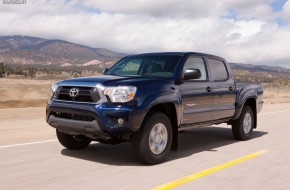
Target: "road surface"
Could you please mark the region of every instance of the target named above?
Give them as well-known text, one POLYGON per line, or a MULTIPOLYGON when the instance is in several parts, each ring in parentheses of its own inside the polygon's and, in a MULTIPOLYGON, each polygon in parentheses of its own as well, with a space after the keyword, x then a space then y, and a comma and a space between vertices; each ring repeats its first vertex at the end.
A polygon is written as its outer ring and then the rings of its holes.
POLYGON ((45 123, 44 108, 34 108, 0 109, 0 190, 6 190, 27 189, 31 190, 50 189, 74 189, 78 190, 89 189, 152 189, 158 187, 165 188, 167 184, 174 189, 221 189, 225 190, 278 189, 290 189, 290 104, 273 104, 265 105, 263 111, 258 117, 258 127, 253 134, 253 139, 248 141, 240 142, 233 139, 230 127, 223 124, 200 129, 196 129, 181 133, 179 141, 179 151, 170 153, 165 163, 153 166, 142 165, 135 158, 130 144, 108 145, 93 143, 85 150, 77 151, 67 150, 56 141, 55 131, 45 123), (251 157, 255 153, 263 150, 263 154, 251 157), (234 161, 231 165, 227 162, 237 159, 241 162, 234 161))

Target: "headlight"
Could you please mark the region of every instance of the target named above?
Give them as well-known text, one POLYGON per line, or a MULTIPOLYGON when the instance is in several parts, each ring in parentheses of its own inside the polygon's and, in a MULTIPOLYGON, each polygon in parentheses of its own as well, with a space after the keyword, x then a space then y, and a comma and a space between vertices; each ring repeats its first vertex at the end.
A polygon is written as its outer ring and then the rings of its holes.
POLYGON ((137 88, 132 86, 121 86, 117 87, 106 87, 103 92, 103 94, 109 97, 112 103, 113 102, 127 102, 133 99, 136 93, 137 88))
POLYGON ((54 95, 58 87, 59 86, 55 83, 53 84, 52 85, 50 91, 50 96, 52 99, 54 95))

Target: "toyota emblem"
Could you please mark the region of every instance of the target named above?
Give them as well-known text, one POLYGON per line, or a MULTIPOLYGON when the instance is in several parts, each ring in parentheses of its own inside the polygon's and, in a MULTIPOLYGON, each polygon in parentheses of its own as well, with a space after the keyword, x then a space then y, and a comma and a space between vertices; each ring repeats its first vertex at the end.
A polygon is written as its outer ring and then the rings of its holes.
POLYGON ((69 96, 72 97, 77 97, 79 93, 79 89, 77 88, 71 88, 69 92, 69 96))

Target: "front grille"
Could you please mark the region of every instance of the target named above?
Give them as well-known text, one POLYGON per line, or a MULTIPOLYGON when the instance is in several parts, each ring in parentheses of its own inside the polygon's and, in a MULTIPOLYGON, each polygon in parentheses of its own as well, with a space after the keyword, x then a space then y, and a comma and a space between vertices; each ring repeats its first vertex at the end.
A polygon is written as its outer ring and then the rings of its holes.
POLYGON ((60 86, 57 91, 56 94, 56 99, 64 101, 68 101, 83 102, 96 102, 101 99, 100 98, 99 94, 96 88, 94 87, 81 87, 75 86, 77 87, 71 86, 60 86), (75 88, 79 90, 78 95, 75 97, 71 97, 70 94, 70 90, 73 88, 75 88))
POLYGON ((94 117, 92 116, 78 114, 66 113, 60 112, 56 112, 52 114, 59 118, 68 119, 74 120, 85 121, 93 121, 94 119, 94 117))
POLYGON ((90 97, 92 96, 88 96, 80 95, 77 97, 73 98, 66 94, 59 94, 58 97, 59 100, 71 101, 84 102, 93 102, 92 98, 90 97))

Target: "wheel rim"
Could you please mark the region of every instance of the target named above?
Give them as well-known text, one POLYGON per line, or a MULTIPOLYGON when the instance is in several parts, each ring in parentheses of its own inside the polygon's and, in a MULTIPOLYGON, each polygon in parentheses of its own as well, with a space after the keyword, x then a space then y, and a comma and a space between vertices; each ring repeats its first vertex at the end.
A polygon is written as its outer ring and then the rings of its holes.
POLYGON ((167 142, 168 138, 168 135, 167 130, 164 124, 160 123, 157 123, 152 129, 150 133, 149 140, 149 145, 152 152, 157 155, 158 154, 162 153, 166 147, 167 142))
POLYGON ((252 118, 250 113, 246 113, 244 117, 243 124, 243 128, 245 133, 248 134, 250 132, 252 125, 252 118))

